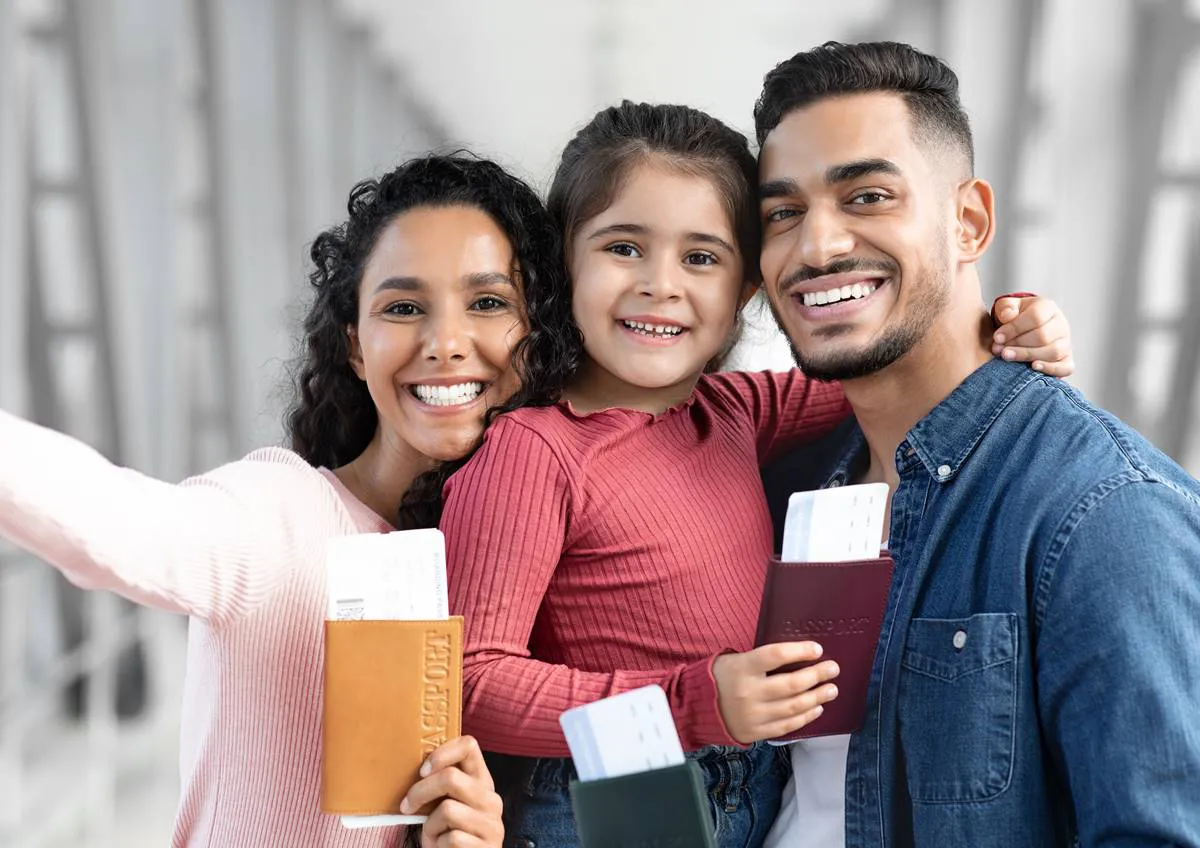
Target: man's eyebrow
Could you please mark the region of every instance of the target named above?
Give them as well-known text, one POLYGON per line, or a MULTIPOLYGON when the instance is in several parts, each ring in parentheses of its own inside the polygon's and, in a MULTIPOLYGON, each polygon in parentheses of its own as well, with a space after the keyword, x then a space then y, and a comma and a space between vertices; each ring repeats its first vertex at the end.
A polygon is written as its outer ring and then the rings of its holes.
POLYGON ((765 182, 760 184, 758 188, 758 193, 760 200, 763 200, 794 195, 799 194, 799 187, 797 182, 793 180, 784 178, 765 182))
POLYGON ((880 158, 872 158, 831 166, 825 173, 826 184, 833 185, 858 179, 865 176, 880 174, 895 176, 901 176, 901 169, 891 161, 880 158))

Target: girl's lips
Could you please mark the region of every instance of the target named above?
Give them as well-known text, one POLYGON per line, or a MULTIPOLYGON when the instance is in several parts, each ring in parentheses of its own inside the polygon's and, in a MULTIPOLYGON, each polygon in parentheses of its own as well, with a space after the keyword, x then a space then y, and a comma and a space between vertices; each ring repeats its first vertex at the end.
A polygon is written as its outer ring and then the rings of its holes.
POLYGON ((629 326, 626 320, 618 320, 616 324, 623 334, 638 343, 653 347, 668 347, 678 343, 689 331, 680 325, 675 324, 657 325, 676 327, 679 331, 672 333, 661 333, 634 328, 629 326))

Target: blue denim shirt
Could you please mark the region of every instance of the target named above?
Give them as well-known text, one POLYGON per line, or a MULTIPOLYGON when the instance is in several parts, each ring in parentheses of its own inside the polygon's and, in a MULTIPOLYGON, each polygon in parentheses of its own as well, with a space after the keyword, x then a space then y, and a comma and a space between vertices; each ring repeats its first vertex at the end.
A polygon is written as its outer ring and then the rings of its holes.
MULTIPOLYGON (((890 543, 896 567, 872 674, 865 724, 851 739, 846 776, 846 848, 921 846, 1200 846, 1200 484, 1131 429, 1089 403, 1069 385, 997 359, 981 367, 910 431, 895 453, 900 483, 893 497, 890 543)), ((852 482, 866 464, 865 443, 856 426, 826 485, 852 482)))

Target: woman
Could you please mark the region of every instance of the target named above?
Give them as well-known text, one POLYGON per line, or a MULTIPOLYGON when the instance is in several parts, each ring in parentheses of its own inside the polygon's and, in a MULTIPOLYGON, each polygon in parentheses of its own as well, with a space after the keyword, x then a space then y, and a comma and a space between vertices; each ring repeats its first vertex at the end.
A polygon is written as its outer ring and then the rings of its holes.
MULTIPOLYGON (((561 273, 556 234, 533 190, 492 163, 461 157, 428 157, 353 188, 347 222, 318 236, 312 247, 314 300, 306 322, 297 400, 287 419, 292 449, 269 448, 174 486, 116 466, 75 440, 0 412, 0 534, 48 561, 81 587, 114 591, 141 604, 191 616, 181 744, 182 793, 172 845, 388 846, 401 844, 405 834, 397 828, 350 831, 318 811, 326 542, 340 535, 394 530, 400 502, 414 479, 440 461, 459 457, 480 438, 485 409, 506 399, 518 385, 510 359, 528 324, 524 306, 561 273)), ((441 798, 420 835, 421 845, 500 846, 500 801, 473 739, 450 741, 429 758, 429 775, 410 791, 411 807, 441 798)))

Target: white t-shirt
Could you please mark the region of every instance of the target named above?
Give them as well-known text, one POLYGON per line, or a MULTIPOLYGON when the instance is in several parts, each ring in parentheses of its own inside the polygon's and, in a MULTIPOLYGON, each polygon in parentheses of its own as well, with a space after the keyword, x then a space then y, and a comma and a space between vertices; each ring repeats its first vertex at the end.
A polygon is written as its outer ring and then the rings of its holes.
POLYGON ((844 848, 845 778, 850 735, 839 735, 800 740, 791 746, 793 773, 784 792, 780 812, 765 842, 765 848, 844 848))
MULTIPOLYGON (((764 844, 765 848, 845 848, 845 782, 850 734, 799 740, 793 744, 791 754, 793 774, 785 788, 780 810, 764 844)), ((886 540, 881 547, 881 555, 888 551, 886 540)))

